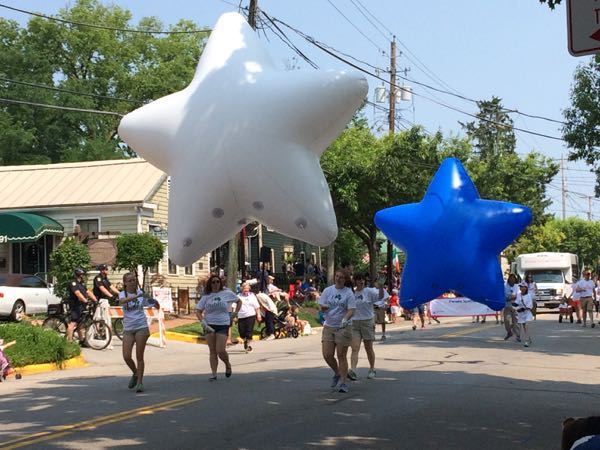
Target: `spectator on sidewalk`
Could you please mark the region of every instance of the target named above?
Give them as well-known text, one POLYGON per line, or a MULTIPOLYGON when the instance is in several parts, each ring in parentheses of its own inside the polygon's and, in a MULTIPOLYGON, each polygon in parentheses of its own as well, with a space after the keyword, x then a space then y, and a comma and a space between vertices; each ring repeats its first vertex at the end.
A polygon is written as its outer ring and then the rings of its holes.
POLYGON ((290 303, 289 294, 285 292, 274 284, 275 278, 271 275, 269 275, 268 278, 267 292, 273 299, 277 304, 283 301, 289 306, 290 303))
POLYGON ((6 349, 16 344, 16 340, 6 343, 5 344, 3 339, 0 339, 0 382, 5 380, 9 374, 11 369, 10 361, 6 356, 4 352, 6 349))
POLYGON ((232 373, 232 369, 226 349, 226 343, 229 330, 231 323, 232 303, 238 301, 238 297, 230 290, 225 288, 220 277, 216 275, 211 275, 208 280, 205 292, 196 307, 196 314, 205 331, 205 336, 209 349, 209 360, 212 374, 209 381, 217 381, 218 358, 222 360, 226 366, 225 375, 228 379, 232 373))
POLYGON ((131 370, 132 374, 128 385, 129 389, 136 388, 136 392, 140 393, 144 391, 143 383, 144 369, 145 371, 144 355, 147 341, 150 335, 148 324, 144 308, 149 306, 160 310, 160 305, 156 300, 145 297, 144 293, 138 286, 136 275, 130 272, 123 275, 124 291, 119 293, 119 304, 123 310, 123 343, 122 352, 124 361, 131 370), (134 344, 136 347, 136 363, 132 358, 132 352, 134 344))
POLYGON ((252 286, 252 291, 256 296, 261 308, 261 312, 265 323, 266 332, 266 336, 265 340, 271 340, 275 339, 274 331, 275 333, 274 324, 275 318, 278 314, 278 309, 276 305, 269 295, 259 292, 259 287, 257 283, 252 286))
MULTIPOLYGON (((94 277, 93 286, 93 292, 98 301, 98 306, 97 313, 99 318, 105 321, 112 334, 112 321, 110 317, 110 308, 113 298, 118 298, 119 292, 112 284, 108 278, 109 267, 105 264, 101 264, 96 267, 100 274, 94 277)), ((113 349, 112 342, 107 348, 109 349, 113 349)))

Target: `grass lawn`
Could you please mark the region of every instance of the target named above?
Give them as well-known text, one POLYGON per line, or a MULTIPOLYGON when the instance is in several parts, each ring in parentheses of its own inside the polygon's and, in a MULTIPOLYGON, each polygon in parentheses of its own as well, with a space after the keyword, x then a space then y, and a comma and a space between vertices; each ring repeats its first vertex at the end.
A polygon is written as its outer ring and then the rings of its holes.
MULTIPOLYGON (((169 329, 169 331, 198 336, 203 336, 203 331, 202 326, 198 321, 193 323, 180 326, 169 329)), ((320 326, 316 318, 316 309, 312 308, 301 308, 298 315, 301 320, 307 320, 312 328, 320 326)), ((255 323, 254 332, 255 335, 260 335, 260 331, 263 327, 263 323, 255 323)), ((239 337, 237 326, 232 326, 232 339, 235 340, 239 337)))

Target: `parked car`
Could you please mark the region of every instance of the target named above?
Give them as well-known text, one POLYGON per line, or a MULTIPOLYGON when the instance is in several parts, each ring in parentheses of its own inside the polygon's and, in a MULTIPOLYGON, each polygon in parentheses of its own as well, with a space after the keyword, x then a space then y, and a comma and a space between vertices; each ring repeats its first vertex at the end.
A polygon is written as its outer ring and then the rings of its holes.
POLYGON ((8 316, 15 321, 21 321, 25 314, 46 313, 48 305, 61 303, 61 299, 53 294, 53 287, 37 276, 24 274, 0 274, 0 316, 8 316))

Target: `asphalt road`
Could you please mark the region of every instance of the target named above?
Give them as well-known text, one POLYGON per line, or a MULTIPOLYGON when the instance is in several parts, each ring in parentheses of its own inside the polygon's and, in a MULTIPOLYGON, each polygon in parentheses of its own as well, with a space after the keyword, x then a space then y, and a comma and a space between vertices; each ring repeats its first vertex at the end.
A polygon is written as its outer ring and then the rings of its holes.
POLYGON ((556 316, 542 316, 533 325, 533 346, 527 349, 513 341, 503 341, 504 329, 488 319, 487 325, 472 324, 469 318, 449 319, 422 330, 412 331, 408 322, 390 326, 387 342, 376 342, 377 380, 366 380, 366 356, 361 352, 358 381, 351 383, 348 395, 330 390, 331 373, 320 356, 320 335, 256 343, 251 354, 232 349, 233 376, 226 380, 221 366, 218 382, 209 383, 208 352, 204 345, 169 342, 167 350, 149 346, 146 356, 147 365, 146 392, 140 395, 126 389, 129 375, 120 355, 120 344, 112 351, 83 350, 89 367, 30 376, 0 384, 0 448, 87 449, 129 448, 164 449, 211 448, 243 449, 346 448, 459 449, 559 449, 562 422, 566 417, 597 415, 600 403, 599 373, 600 327, 592 329, 556 321, 556 316))

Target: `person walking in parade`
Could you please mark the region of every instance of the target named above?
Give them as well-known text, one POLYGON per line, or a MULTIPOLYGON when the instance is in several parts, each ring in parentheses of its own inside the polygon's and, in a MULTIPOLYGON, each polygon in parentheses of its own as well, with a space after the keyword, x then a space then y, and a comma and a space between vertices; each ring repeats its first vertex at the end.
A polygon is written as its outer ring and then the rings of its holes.
POLYGON ((595 283, 590 278, 592 273, 588 270, 584 270, 584 278, 580 280, 576 283, 574 291, 578 293, 579 295, 582 312, 583 323, 583 327, 587 327, 587 315, 590 319, 591 327, 595 327, 593 316, 594 302, 596 293, 595 292, 595 283))
POLYGON ((504 287, 505 301, 505 306, 502 311, 502 312, 506 334, 504 340, 507 340, 514 335, 519 343, 521 341, 519 327, 517 323, 517 315, 513 304, 515 301, 519 292, 519 288, 516 283, 517 279, 515 274, 510 273, 504 287))
POLYGON ((221 359, 225 365, 225 375, 228 379, 232 374, 232 369, 226 349, 226 343, 232 319, 232 303, 237 302, 239 300, 236 294, 224 287, 222 279, 216 275, 211 275, 208 279, 204 295, 201 298, 196 307, 196 314, 202 325, 205 332, 205 336, 209 349, 209 360, 211 371, 210 381, 216 381, 217 377, 218 359, 221 359))
POLYGON ((533 306, 533 300, 531 295, 528 291, 528 282, 521 282, 519 285, 519 291, 516 296, 515 302, 516 306, 515 308, 517 315, 517 321, 521 328, 521 332, 520 335, 525 347, 529 347, 531 344, 530 330, 528 328, 527 323, 534 320, 534 317, 532 312, 533 306))
POLYGON ((253 333, 254 325, 256 321, 261 322, 261 318, 260 305, 257 298, 254 293, 250 292, 250 285, 247 281, 241 284, 241 291, 238 297, 239 299, 233 316, 237 316, 237 321, 239 336, 244 340, 244 350, 248 353, 252 351, 251 345, 253 333))
POLYGON ((365 275, 360 273, 354 275, 354 280, 355 288, 354 293, 356 308, 352 317, 351 366, 348 372, 348 378, 353 381, 357 379, 356 371, 361 342, 363 342, 369 363, 369 370, 367 379, 372 379, 376 377, 375 364, 375 355, 373 347, 373 342, 375 338, 374 307, 377 303, 381 308, 385 303, 385 297, 386 293, 383 288, 383 283, 379 282, 377 288, 373 288, 365 287, 365 275))
POLYGON ((340 381, 339 392, 348 393, 347 378, 348 367, 347 352, 352 340, 351 319, 356 307, 356 303, 352 289, 345 286, 347 280, 344 272, 338 271, 334 275, 335 284, 325 288, 319 300, 319 304, 324 315, 324 321, 322 335, 322 352, 324 359, 334 373, 331 385, 332 390, 336 387, 340 381))
POLYGON ((124 361, 131 370, 132 374, 128 385, 129 389, 135 388, 137 393, 144 392, 143 379, 145 368, 144 355, 147 341, 150 335, 148 324, 144 308, 149 306, 160 310, 160 305, 156 300, 146 297, 142 290, 138 286, 137 278, 134 273, 130 272, 123 275, 124 290, 119 293, 119 298, 118 303, 123 309, 123 343, 122 352, 124 361), (134 344, 136 347, 136 361, 131 357, 134 344))

